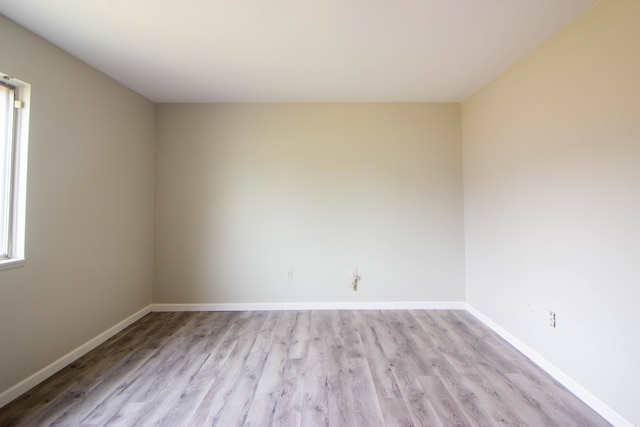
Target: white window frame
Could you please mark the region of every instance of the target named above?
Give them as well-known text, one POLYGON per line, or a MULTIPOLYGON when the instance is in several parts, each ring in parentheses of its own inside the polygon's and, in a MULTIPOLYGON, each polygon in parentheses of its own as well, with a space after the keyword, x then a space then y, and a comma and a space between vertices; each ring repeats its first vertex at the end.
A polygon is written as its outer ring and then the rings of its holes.
MULTIPOLYGON (((0 239, 6 236, 8 249, 7 254, 0 254, 0 270, 17 267, 23 265, 25 260, 25 232, 26 210, 27 169, 29 120, 30 106, 30 85, 22 81, 0 72, 0 82, 5 86, 13 90, 14 98, 13 118, 11 138, 12 149, 8 176, 9 184, 9 220, 7 225, 0 224, 2 228, 6 227, 0 235, 0 239)), ((3 181, 6 177, 0 177, 3 181)))

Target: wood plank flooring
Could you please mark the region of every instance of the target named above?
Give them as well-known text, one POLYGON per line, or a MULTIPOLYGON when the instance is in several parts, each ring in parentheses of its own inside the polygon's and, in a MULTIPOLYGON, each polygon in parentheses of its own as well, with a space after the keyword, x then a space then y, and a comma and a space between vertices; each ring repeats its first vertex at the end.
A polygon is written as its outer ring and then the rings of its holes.
POLYGON ((414 311, 296 311, 151 313, 139 321, 0 410, 0 426, 274 426, 606 426, 607 422, 515 349, 465 311, 444 310, 414 311))

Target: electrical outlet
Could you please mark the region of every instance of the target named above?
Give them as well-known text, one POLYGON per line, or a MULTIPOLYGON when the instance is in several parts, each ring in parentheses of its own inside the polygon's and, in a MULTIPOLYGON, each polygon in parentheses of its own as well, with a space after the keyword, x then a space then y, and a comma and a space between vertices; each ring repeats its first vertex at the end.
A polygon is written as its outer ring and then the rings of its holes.
POLYGON ((529 312, 534 312, 534 304, 530 302, 531 303, 528 303, 527 307, 529 312))
POLYGON ((293 272, 294 274, 293 270, 288 270, 287 275, 287 281, 293 281, 293 272))
POLYGON ((549 312, 549 317, 550 327, 555 328, 556 328, 556 313, 552 311, 549 312))

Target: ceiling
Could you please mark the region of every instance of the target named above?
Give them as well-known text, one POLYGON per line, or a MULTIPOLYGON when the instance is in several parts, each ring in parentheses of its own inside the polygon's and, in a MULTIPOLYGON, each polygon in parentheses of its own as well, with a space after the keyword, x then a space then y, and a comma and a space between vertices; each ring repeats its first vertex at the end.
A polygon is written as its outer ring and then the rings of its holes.
POLYGON ((592 6, 599 0, 0 0, 1 13, 154 102, 452 102, 464 100, 592 6))

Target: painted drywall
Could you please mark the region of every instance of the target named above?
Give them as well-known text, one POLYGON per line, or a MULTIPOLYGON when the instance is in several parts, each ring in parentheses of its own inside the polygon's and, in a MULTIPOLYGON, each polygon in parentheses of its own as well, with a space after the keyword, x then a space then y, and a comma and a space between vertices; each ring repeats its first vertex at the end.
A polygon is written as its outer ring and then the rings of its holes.
POLYGON ((179 105, 165 104, 157 107, 156 189, 154 303, 241 303, 355 301, 463 301, 464 293, 460 104, 225 104, 179 105), (349 270, 356 267, 361 280, 357 292, 351 290, 349 270))
POLYGON ((152 202, 154 171, 155 108, 151 103, 0 15, 0 70, 31 84, 31 106, 26 229, 26 262, 24 267, 0 271, 0 393, 151 303, 152 257, 152 202))
POLYGON ((640 411, 636 389, 640 379, 640 341, 638 337, 640 289, 640 52, 640 2, 633 0, 605 0, 463 104, 464 190, 467 302, 513 334, 635 425, 640 425, 640 411), (557 328, 550 328, 549 311, 557 313, 557 328))

